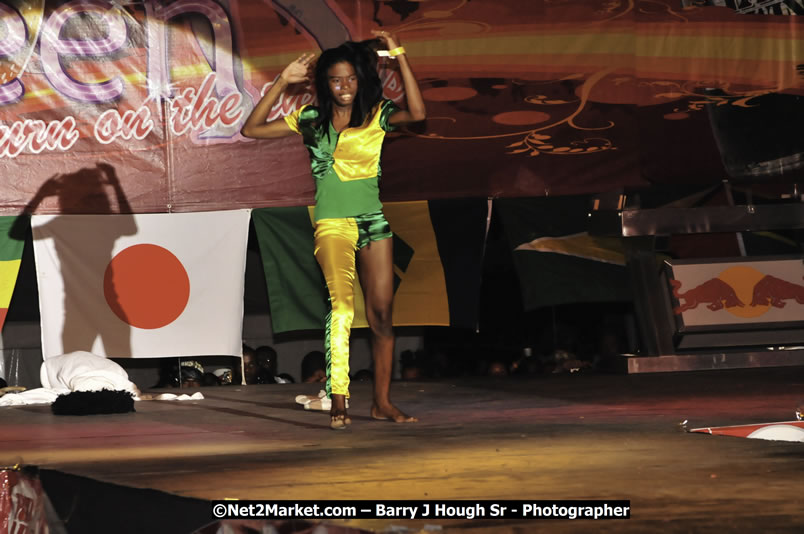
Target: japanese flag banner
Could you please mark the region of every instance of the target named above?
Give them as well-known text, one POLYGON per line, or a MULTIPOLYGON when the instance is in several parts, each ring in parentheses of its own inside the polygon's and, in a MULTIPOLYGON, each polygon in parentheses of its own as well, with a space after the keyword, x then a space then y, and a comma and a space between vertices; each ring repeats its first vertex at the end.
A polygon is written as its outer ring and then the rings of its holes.
POLYGON ((56 215, 32 216, 32 224, 41 316, 43 354, 45 358, 79 350, 109 357, 128 358, 216 355, 241 355, 245 263, 250 210, 174 214, 56 215))

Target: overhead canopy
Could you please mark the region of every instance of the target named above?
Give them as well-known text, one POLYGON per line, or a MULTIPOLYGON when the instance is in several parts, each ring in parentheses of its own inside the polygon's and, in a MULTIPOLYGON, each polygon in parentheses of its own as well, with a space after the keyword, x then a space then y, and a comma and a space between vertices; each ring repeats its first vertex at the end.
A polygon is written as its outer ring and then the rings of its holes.
MULTIPOLYGON (((731 0, 716 7, 676 0, 624 1, 548 0, 477 2, 450 0, 409 1, 330 0, 288 1, 187 0, 138 2, 6 0, 0 7, 0 213, 16 213, 33 199, 38 213, 170 212, 311 204, 314 188, 301 138, 259 141, 245 140, 238 131, 260 94, 288 62, 301 54, 369 37, 369 30, 379 25, 397 32, 409 54, 427 105, 428 121, 388 137, 383 160, 383 199, 408 200, 474 196, 533 196, 578 194, 654 184, 719 182, 728 175, 736 179, 796 179, 802 167, 803 79, 796 69, 804 63, 804 21, 801 0, 777 2, 760 15, 731 0), (124 195, 103 180, 100 164, 113 167, 124 195)), ((272 117, 282 115, 315 98, 304 87, 286 93, 272 117)), ((385 96, 404 102, 400 81, 392 60, 384 60, 385 96)))

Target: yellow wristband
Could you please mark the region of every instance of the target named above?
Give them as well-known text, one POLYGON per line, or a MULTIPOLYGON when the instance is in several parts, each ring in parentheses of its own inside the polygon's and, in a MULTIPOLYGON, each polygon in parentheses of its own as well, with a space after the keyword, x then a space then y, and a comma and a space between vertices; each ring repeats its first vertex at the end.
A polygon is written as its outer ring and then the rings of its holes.
POLYGON ((388 55, 391 57, 395 57, 399 55, 407 53, 406 52, 404 48, 405 47, 400 46, 396 48, 388 51, 388 55))

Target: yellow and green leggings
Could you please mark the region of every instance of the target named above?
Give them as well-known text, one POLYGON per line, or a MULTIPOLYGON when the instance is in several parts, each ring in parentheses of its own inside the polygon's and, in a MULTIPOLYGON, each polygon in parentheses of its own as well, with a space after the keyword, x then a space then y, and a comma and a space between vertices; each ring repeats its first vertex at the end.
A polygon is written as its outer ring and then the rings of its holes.
POLYGON ((349 342, 351 327, 354 316, 354 282, 356 274, 356 264, 355 253, 372 242, 392 237, 391 227, 380 210, 372 213, 355 217, 322 219, 315 223, 315 256, 322 270, 329 293, 329 311, 326 318, 325 333, 325 352, 327 364, 327 374, 326 391, 328 398, 333 394, 349 395, 349 342))

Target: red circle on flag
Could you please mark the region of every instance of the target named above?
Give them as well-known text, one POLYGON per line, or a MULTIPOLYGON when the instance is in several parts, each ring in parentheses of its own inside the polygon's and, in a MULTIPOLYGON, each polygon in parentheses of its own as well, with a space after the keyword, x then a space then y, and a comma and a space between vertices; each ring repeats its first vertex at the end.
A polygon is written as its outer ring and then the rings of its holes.
POLYGON ((118 253, 110 262, 106 269, 104 277, 104 296, 112 311, 123 321, 135 327, 145 329, 154 329, 163 327, 171 323, 182 314, 189 300, 190 286, 188 274, 179 259, 165 248, 151 244, 139 244, 127 248, 118 253))

